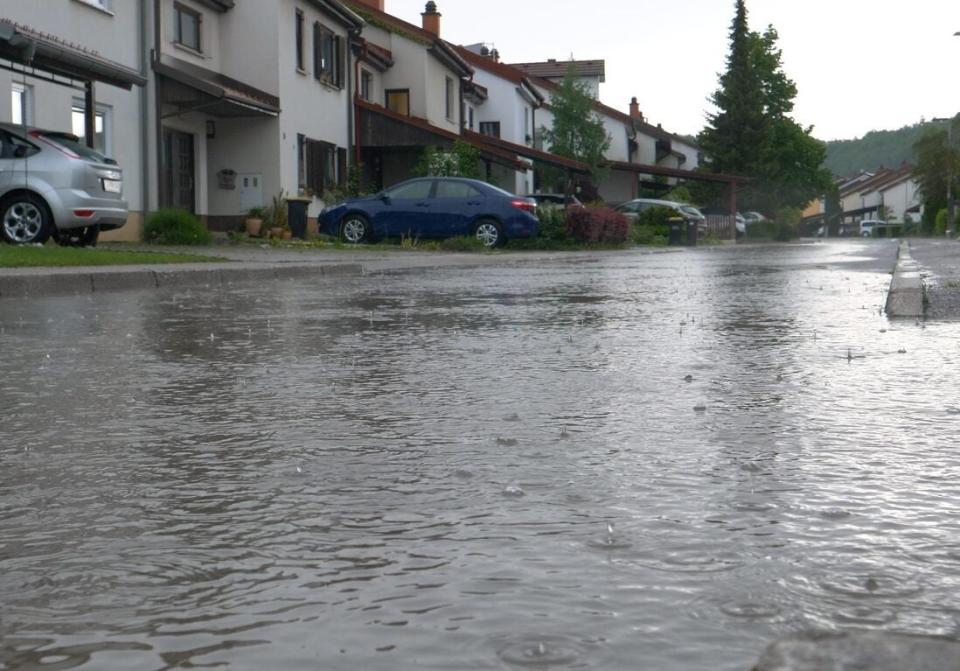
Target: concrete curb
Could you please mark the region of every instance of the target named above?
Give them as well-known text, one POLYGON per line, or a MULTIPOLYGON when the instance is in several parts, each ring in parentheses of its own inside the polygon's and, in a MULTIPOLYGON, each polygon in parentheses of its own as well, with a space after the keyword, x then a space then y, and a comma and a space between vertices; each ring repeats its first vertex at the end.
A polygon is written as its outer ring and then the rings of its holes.
POLYGON ((146 266, 63 269, 38 268, 14 273, 0 274, 0 298, 25 298, 49 296, 65 296, 128 290, 230 285, 245 282, 280 279, 285 280, 324 277, 358 276, 365 274, 364 266, 354 263, 332 264, 251 264, 241 263, 232 265, 220 264, 192 264, 161 266, 146 266))
POLYGON ((911 257, 908 242, 904 240, 900 242, 898 257, 891 282, 885 308, 887 316, 893 318, 918 318, 924 316, 924 289, 919 266, 911 257))

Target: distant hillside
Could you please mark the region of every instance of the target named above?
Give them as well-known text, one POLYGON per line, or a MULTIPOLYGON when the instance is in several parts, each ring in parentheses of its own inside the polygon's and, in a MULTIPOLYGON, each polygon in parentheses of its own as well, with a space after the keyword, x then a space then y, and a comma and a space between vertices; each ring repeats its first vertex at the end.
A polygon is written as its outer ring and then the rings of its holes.
POLYGON ((836 176, 853 176, 862 170, 873 171, 880 166, 891 167, 899 166, 903 161, 913 162, 913 145, 923 132, 924 128, 932 124, 923 122, 891 131, 871 131, 859 139, 827 142, 827 154, 825 165, 836 176))

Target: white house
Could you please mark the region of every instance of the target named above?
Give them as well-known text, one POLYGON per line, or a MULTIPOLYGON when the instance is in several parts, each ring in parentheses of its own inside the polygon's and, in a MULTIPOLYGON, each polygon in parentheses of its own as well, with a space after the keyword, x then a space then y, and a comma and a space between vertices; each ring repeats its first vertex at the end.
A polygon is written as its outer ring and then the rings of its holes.
POLYGON ((361 44, 355 53, 356 67, 360 74, 356 83, 357 98, 356 158, 363 167, 364 183, 375 188, 382 188, 407 178, 420 159, 425 148, 430 146, 447 147, 460 138, 464 84, 474 72, 457 51, 440 37, 441 15, 433 1, 426 3, 420 27, 385 13, 382 0, 345 0, 347 4, 367 21, 361 44))
POLYGON ((880 200, 886 214, 890 221, 899 222, 905 222, 908 214, 914 221, 919 221, 922 217, 922 201, 920 196, 918 183, 911 175, 912 166, 904 166, 901 170, 899 176, 889 182, 879 189, 880 193, 880 200))
POLYGON ((348 54, 350 38, 361 31, 363 20, 335 0, 273 0, 235 3, 231 0, 160 0, 153 69, 157 102, 156 146, 160 147, 156 165, 160 204, 190 210, 204 217, 210 229, 232 229, 249 208, 269 204, 272 195, 305 193, 314 196, 310 215, 318 213, 324 190, 345 181, 351 116, 348 54))

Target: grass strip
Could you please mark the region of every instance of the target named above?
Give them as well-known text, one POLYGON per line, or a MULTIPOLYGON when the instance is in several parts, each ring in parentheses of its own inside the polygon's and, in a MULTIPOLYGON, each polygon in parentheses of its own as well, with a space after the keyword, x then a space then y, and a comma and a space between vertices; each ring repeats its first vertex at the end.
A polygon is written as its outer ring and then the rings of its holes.
POLYGON ((226 259, 216 257, 170 252, 135 251, 105 249, 60 247, 55 245, 39 246, 21 246, 0 244, 0 268, 110 266, 158 264, 199 263, 221 261, 226 259))

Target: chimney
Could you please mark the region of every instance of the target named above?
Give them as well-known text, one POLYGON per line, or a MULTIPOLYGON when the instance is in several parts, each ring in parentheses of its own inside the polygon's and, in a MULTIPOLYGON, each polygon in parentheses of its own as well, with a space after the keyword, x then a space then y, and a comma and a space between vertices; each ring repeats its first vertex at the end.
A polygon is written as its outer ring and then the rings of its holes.
POLYGON ((364 5, 368 6, 379 11, 384 12, 384 0, 356 0, 364 5))
POLYGON ((440 21, 441 15, 437 10, 437 4, 432 0, 426 3, 425 10, 422 14, 422 26, 425 31, 429 32, 438 37, 440 36, 440 21))
POLYGON ((632 119, 638 120, 642 122, 644 121, 644 117, 641 111, 640 112, 638 101, 636 97, 632 97, 630 103, 629 110, 629 114, 632 119))

